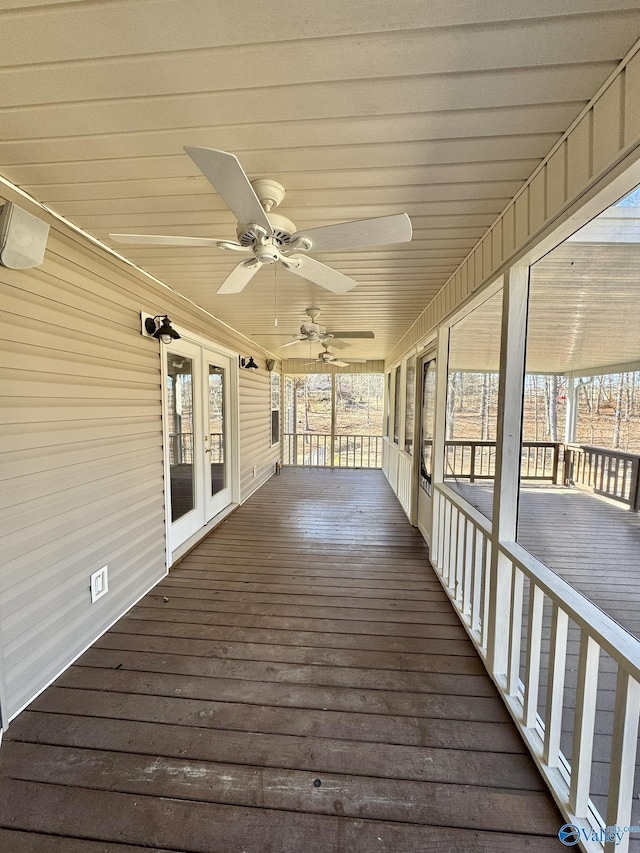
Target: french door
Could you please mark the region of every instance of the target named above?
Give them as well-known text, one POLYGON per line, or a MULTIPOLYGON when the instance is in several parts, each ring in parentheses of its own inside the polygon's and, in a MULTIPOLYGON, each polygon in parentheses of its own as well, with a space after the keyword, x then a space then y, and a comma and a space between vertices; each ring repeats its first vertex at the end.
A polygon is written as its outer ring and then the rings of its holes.
POLYGON ((216 515, 234 501, 237 492, 235 427, 231 402, 236 385, 236 376, 231 372, 236 363, 229 356, 208 347, 180 339, 164 349, 165 432, 168 533, 170 554, 192 536, 216 515))
POLYGON ((436 384, 437 374, 436 351, 434 349, 418 360, 420 374, 420 392, 419 396, 420 404, 418 422, 418 439, 419 457, 417 463, 418 489, 417 510, 418 526, 431 545, 432 539, 432 487, 434 460, 434 441, 436 402, 436 384))

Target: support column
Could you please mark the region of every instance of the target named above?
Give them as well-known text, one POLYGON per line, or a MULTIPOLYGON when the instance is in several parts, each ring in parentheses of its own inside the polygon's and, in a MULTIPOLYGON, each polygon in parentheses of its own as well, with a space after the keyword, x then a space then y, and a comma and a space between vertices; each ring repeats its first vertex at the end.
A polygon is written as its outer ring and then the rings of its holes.
POLYGON ((292 397, 293 395, 292 405, 293 421, 292 438, 293 446, 290 455, 290 465, 298 465, 297 424, 297 394, 296 379, 292 378, 292 397))
POLYGON ((441 327, 438 333, 436 356, 436 402, 433 445, 432 454, 432 486, 442 483, 444 479, 446 421, 446 407, 448 372, 449 327, 441 327))
POLYGON ((509 268, 505 276, 503 292, 498 413, 496 445, 496 475, 494 487, 492 540, 488 615, 487 662, 490 672, 497 677, 506 676, 510 613, 511 563, 499 553, 499 542, 512 542, 516 541, 521 457, 522 422, 529 281, 529 266, 521 265, 509 268))
POLYGON ((331 425, 330 448, 330 467, 334 468, 335 440, 336 414, 336 391, 335 374, 332 370, 331 375, 331 425))
POLYGON ((579 387, 574 376, 567 377, 566 406, 565 430, 564 441, 565 445, 575 443, 576 438, 577 420, 577 408, 579 387))

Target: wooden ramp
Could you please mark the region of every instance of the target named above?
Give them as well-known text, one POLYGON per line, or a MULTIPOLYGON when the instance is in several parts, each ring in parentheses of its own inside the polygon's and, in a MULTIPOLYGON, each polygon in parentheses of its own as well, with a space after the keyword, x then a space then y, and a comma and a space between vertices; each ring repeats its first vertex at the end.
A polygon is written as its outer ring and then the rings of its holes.
POLYGON ((18 853, 88 853, 149 850, 256 853, 416 853, 492 853, 519 850, 541 853, 565 849, 556 838, 562 819, 433 572, 422 537, 409 524, 381 472, 285 469, 191 552, 162 583, 113 628, 9 727, 0 755, 0 849, 18 853))

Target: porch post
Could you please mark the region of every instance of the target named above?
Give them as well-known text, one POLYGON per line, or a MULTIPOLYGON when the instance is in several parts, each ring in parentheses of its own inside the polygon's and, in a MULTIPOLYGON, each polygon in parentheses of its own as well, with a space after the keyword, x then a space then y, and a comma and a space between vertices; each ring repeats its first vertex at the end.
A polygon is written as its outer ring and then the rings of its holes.
POLYGON ((505 276, 503 294, 497 434, 496 439, 496 472, 494 488, 492 539, 489 598, 487 650, 487 666, 494 677, 503 677, 507 671, 510 613, 511 563, 500 553, 499 542, 512 542, 516 541, 521 457, 521 443, 528 299, 529 268, 526 264, 509 268, 505 276))
MULTIPOLYGON (((447 382, 449 342, 449 326, 442 326, 438 332, 436 355, 436 400, 434 430, 432 454, 432 486, 442 484, 444 480, 445 460, 446 414, 447 382)), ((422 455, 422 447, 420 446, 419 451, 422 455)), ((422 375, 419 382, 422 384, 422 375)))
POLYGON ((335 373, 331 369, 331 425, 330 448, 330 467, 334 468, 335 438, 336 416, 336 392, 335 373))
POLYGON ((577 407, 578 385, 574 376, 572 375, 567 378, 566 409, 564 444, 574 444, 576 439, 577 419, 577 407))
POLYGON ((290 457, 290 464, 294 465, 298 465, 298 458, 297 413, 297 394, 296 379, 293 378, 292 383, 293 405, 292 407, 293 411, 293 427, 292 436, 293 448, 290 457))

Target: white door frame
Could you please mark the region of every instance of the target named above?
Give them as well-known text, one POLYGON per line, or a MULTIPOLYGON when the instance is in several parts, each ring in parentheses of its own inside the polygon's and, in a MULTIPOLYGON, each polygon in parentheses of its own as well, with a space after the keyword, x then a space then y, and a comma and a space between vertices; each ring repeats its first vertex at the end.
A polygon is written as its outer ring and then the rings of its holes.
MULTIPOLYGON (((413 473, 416 495, 416 508, 417 526, 431 548, 433 537, 432 525, 433 511, 433 490, 429 495, 420 484, 422 468, 422 454, 424 391, 423 385, 425 364, 436 361, 436 390, 434 404, 434 422, 432 426, 433 436, 431 463, 431 490, 434 484, 439 481, 438 476, 442 466, 438 464, 439 457, 441 432, 438 414, 439 394, 438 380, 440 376, 441 366, 440 358, 441 352, 436 340, 432 340, 416 357, 416 375, 418 392, 416 396, 416 414, 414 426, 414 444, 415 448, 413 473)), ((445 359, 445 376, 446 374, 446 357, 445 359)))
POLYGON ((178 527, 178 535, 182 540, 182 544, 202 530, 215 515, 207 517, 206 504, 217 512, 226 512, 230 506, 238 505, 240 498, 239 429, 239 395, 238 354, 226 347, 218 345, 204 338, 172 324, 181 335, 180 340, 162 346, 161 356, 162 412, 164 475, 166 564, 168 570, 173 562, 173 554, 181 547, 176 540, 176 529, 171 520, 170 475, 168 430, 169 418, 167 394, 167 359, 169 353, 183 351, 197 362, 194 366, 194 388, 198 388, 200 393, 194 396, 194 432, 197 424, 200 431, 204 431, 205 413, 203 409, 205 383, 209 380, 205 375, 204 364, 217 359, 228 360, 226 428, 228 451, 226 460, 229 489, 229 502, 225 508, 212 507, 206 499, 204 488, 204 467, 205 463, 204 442, 194 442, 194 463, 195 487, 199 498, 201 515, 197 518, 187 513, 190 523, 184 524, 182 532, 178 527))

